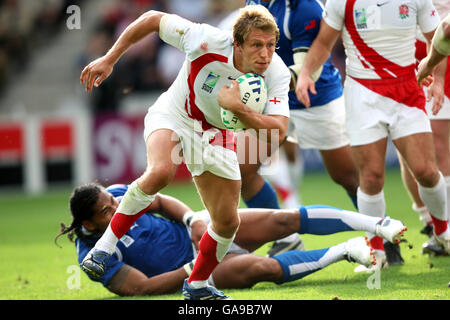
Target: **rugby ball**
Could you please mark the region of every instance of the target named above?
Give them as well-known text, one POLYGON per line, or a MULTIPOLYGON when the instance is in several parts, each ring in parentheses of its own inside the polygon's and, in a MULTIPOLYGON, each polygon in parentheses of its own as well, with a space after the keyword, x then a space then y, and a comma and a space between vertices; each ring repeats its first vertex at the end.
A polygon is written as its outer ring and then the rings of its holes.
MULTIPOLYGON (((249 107, 253 110, 258 113, 262 113, 265 107, 267 99, 267 88, 264 79, 260 75, 252 73, 247 73, 237 78, 236 80, 239 84, 241 100, 245 105, 249 107)), ((245 127, 243 124, 234 113, 225 109, 221 108, 220 110, 222 122, 226 128, 230 130, 237 131, 245 129, 245 127)))

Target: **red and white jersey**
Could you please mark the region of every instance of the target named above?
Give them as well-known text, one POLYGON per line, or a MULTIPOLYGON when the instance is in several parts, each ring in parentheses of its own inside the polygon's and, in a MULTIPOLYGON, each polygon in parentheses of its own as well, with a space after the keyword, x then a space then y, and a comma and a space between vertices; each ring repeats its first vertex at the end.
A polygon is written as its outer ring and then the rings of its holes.
POLYGON ((332 28, 343 31, 342 36, 347 57, 346 66, 346 71, 349 76, 360 79, 392 79, 414 75, 415 58, 414 56, 417 27, 425 34, 436 29, 440 21, 439 16, 431 0, 328 0, 324 13, 324 20, 332 28))
MULTIPOLYGON (((243 74, 234 67, 233 56, 234 52, 233 39, 231 31, 219 29, 206 24, 199 24, 191 22, 176 15, 171 14, 163 17, 161 21, 159 35, 162 40, 186 53, 186 59, 176 79, 169 89, 164 93, 171 103, 170 107, 174 107, 191 118, 201 121, 204 130, 211 126, 221 129, 225 129, 220 117, 220 107, 217 100, 217 94, 224 85, 231 85, 231 81, 243 74)), ((264 114, 289 116, 288 93, 291 76, 289 70, 279 56, 275 52, 268 68, 262 75, 266 83, 268 96, 264 114)))

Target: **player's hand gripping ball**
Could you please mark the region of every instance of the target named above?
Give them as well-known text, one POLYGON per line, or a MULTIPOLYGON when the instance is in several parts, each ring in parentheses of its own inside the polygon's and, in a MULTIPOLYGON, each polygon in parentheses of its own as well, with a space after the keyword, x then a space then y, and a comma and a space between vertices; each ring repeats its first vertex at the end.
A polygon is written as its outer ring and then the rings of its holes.
MULTIPOLYGON (((247 106, 253 110, 258 113, 263 113, 266 104, 267 98, 267 88, 264 79, 260 75, 252 73, 248 73, 243 75, 236 79, 238 82, 240 90, 241 101, 247 106)), ((245 126, 243 124, 234 113, 225 109, 221 108, 221 118, 223 123, 226 128, 235 131, 239 131, 245 129, 245 126)))

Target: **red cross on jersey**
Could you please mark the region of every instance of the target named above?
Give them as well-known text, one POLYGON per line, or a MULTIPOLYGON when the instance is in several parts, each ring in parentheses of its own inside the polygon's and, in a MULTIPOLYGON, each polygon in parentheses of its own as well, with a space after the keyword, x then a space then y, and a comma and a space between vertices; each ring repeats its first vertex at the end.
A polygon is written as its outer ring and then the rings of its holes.
POLYGON ((279 100, 278 101, 276 97, 274 97, 274 99, 268 101, 275 103, 273 104, 275 104, 282 101, 279 100))

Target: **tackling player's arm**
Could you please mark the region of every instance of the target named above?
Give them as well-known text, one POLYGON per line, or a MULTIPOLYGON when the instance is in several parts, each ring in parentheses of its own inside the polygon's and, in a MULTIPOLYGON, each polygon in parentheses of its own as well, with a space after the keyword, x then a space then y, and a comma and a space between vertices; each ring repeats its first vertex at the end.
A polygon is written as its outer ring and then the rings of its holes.
POLYGON ((92 90, 93 86, 98 87, 111 73, 115 64, 124 53, 135 43, 154 32, 159 32, 160 19, 166 14, 161 12, 151 10, 143 14, 126 28, 108 52, 103 56, 93 61, 87 66, 83 70, 80 77, 80 83, 86 86, 86 91, 88 92, 92 90))
POLYGON ((158 193, 154 200, 149 208, 149 213, 158 213, 171 220, 174 220, 179 222, 183 222, 183 217, 187 212, 191 212, 193 210, 182 202, 176 198, 158 193))
POLYGON ((158 213, 169 219, 184 223, 187 227, 191 228, 191 239, 195 247, 198 248, 198 244, 200 240, 207 228, 207 224, 202 220, 199 214, 192 211, 191 208, 176 198, 158 193, 151 205, 149 209, 149 213, 158 213))
POLYGON ((119 270, 111 279, 107 287, 108 290, 120 296, 133 296, 154 295, 174 293, 182 287, 184 279, 189 275, 185 267, 178 268, 178 269, 155 276, 149 278, 143 273, 137 269, 125 264, 119 270))
POLYGON ((315 89, 314 81, 312 78, 313 73, 317 71, 326 61, 330 55, 333 47, 342 32, 335 29, 330 26, 322 19, 319 34, 313 42, 307 54, 302 68, 297 80, 296 90, 295 90, 298 100, 303 103, 306 107, 310 107, 310 102, 308 92, 315 94, 317 93, 315 89))

